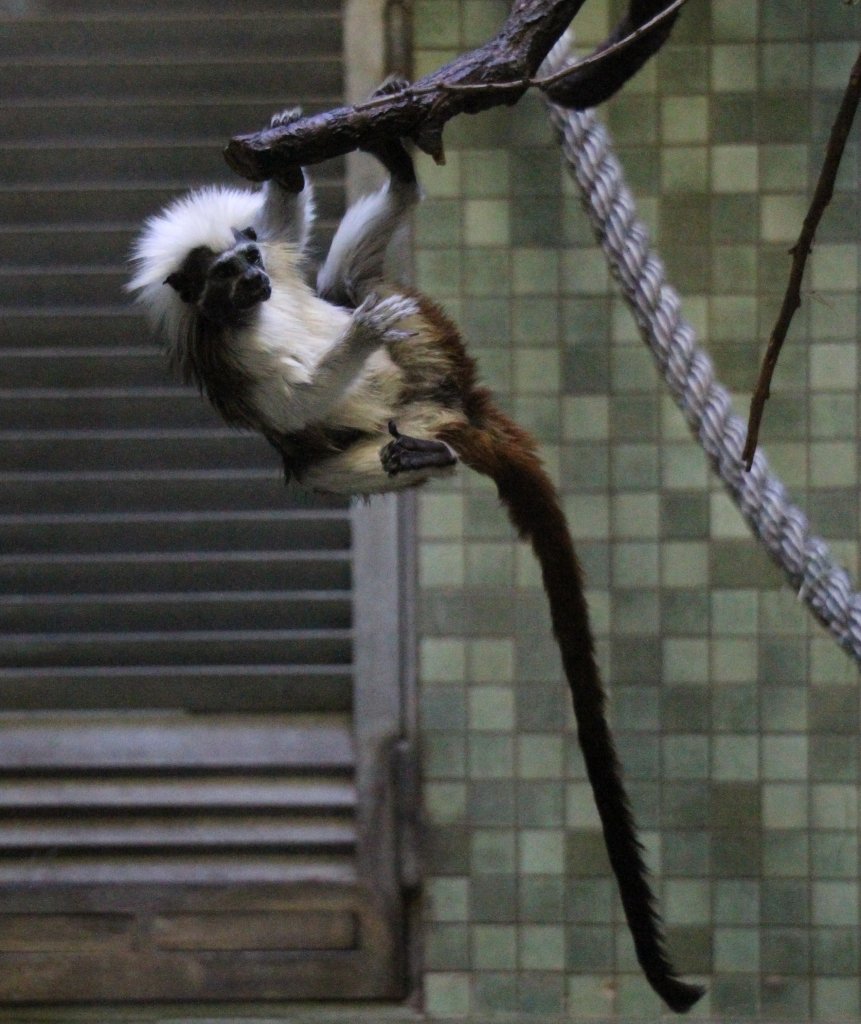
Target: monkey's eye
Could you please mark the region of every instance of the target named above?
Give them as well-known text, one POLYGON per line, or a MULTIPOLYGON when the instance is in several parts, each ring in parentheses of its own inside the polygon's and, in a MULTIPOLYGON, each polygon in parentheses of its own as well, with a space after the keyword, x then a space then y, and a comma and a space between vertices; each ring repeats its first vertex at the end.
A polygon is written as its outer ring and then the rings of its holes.
POLYGON ((230 261, 225 261, 214 264, 211 270, 211 275, 216 278, 221 278, 225 279, 234 275, 237 269, 232 265, 230 261))
POLYGON ((255 248, 247 249, 244 254, 247 262, 253 265, 259 265, 261 262, 261 255, 259 250, 255 248))

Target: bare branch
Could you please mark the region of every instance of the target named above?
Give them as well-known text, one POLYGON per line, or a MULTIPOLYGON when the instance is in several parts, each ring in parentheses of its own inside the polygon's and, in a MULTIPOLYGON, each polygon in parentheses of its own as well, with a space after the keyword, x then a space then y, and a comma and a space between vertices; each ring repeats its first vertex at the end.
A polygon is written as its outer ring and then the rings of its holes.
POLYGON ((299 182, 299 166, 312 164, 359 149, 371 151, 393 138, 408 138, 439 162, 444 162, 442 135, 445 123, 459 113, 476 113, 495 105, 515 103, 532 84, 539 84, 555 102, 571 107, 590 106, 614 93, 664 42, 684 0, 629 0, 628 12, 605 43, 557 82, 534 82, 533 77, 545 56, 586 0, 514 0, 510 14, 497 35, 486 44, 459 57, 406 88, 351 107, 341 108, 275 128, 232 138, 225 151, 225 158, 234 171, 251 180, 278 179, 299 182))
POLYGON ((811 203, 797 241, 790 251, 792 260, 788 284, 776 322, 771 334, 752 398, 749 416, 747 437, 743 457, 747 470, 751 468, 758 441, 758 437, 765 404, 770 395, 770 386, 779 356, 795 312, 801 306, 801 285, 806 265, 820 220, 832 198, 834 185, 846 143, 861 97, 861 51, 851 73, 831 131, 823 163, 811 203))

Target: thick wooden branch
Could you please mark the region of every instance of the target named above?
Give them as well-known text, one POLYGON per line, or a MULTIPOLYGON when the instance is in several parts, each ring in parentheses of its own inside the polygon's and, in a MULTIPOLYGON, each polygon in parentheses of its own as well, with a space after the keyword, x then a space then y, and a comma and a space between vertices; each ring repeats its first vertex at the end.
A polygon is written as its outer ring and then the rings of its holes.
POLYGON ((581 69, 575 68, 565 79, 548 83, 534 82, 534 76, 546 55, 586 0, 515 0, 507 20, 494 38, 408 86, 356 106, 339 108, 276 128, 232 138, 224 153, 230 168, 249 180, 260 181, 273 177, 302 186, 300 168, 357 150, 371 151, 393 138, 408 138, 439 162, 445 161, 442 136, 445 123, 459 113, 476 113, 492 106, 516 103, 531 85, 536 84, 560 105, 582 108, 602 101, 618 89, 665 41, 683 0, 630 0, 627 15, 581 69))
POLYGON ((801 284, 819 223, 833 195, 834 185, 845 147, 861 97, 861 52, 859 52, 848 82, 830 134, 825 156, 809 210, 806 215, 797 241, 790 251, 792 259, 788 283, 779 313, 769 341, 752 398, 749 415, 747 439, 742 456, 747 469, 751 469, 757 445, 760 426, 774 371, 795 312, 801 306, 801 284))

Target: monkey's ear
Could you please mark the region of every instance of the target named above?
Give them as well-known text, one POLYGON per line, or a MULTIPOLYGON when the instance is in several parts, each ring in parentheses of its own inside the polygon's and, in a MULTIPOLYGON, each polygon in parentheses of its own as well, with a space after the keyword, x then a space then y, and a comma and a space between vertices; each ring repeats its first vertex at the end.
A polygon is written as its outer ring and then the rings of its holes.
POLYGON ((194 281, 191 275, 183 270, 173 272, 165 279, 163 283, 168 285, 178 292, 180 299, 186 303, 194 303, 200 295, 201 289, 200 283, 194 281))
POLYGON ((251 225, 241 230, 233 228, 232 230, 235 242, 245 241, 243 240, 256 241, 257 239, 257 232, 251 225))

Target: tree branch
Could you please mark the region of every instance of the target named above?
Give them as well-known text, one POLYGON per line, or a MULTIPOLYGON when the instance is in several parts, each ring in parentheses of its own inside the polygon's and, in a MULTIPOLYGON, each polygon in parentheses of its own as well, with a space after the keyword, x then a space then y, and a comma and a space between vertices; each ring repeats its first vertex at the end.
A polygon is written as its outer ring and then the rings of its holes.
POLYGON ((797 241, 790 251, 792 258, 789 279, 779 314, 771 334, 752 398, 749 416, 747 437, 743 457, 747 470, 751 469, 758 441, 759 430, 774 371, 794 314, 801 304, 801 283, 820 220, 833 195, 833 189, 847 140, 861 97, 861 52, 859 52, 831 131, 824 160, 810 206, 797 241))
POLYGON ((623 85, 664 42, 684 0, 629 0, 629 10, 608 39, 581 64, 575 65, 561 80, 535 81, 534 76, 543 59, 586 0, 516 0, 498 35, 482 46, 459 57, 407 87, 352 107, 344 107, 275 128, 232 138, 224 154, 233 171, 255 182, 277 176, 281 180, 301 182, 300 166, 312 164, 359 149, 371 151, 392 138, 408 138, 439 162, 445 162, 442 135, 445 123, 459 113, 475 113, 496 105, 516 103, 532 84, 542 88, 557 104, 582 108, 601 102, 623 85))

